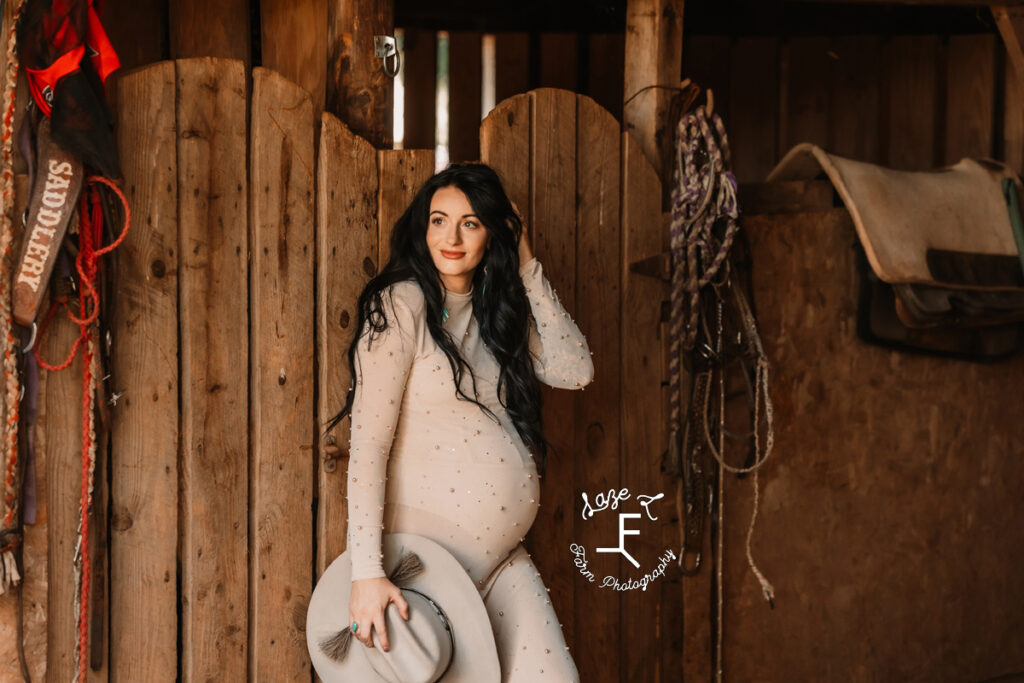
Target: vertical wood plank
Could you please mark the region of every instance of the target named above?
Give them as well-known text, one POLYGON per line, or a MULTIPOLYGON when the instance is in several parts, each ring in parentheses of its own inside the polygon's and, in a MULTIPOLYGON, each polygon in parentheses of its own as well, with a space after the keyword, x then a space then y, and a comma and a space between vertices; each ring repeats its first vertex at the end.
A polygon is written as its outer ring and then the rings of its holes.
POLYGON ((235 59, 243 61, 247 72, 251 65, 251 52, 250 5, 246 0, 222 0, 216 3, 204 0, 177 0, 168 3, 170 46, 171 58, 208 57, 235 59))
POLYGON ((379 259, 375 273, 379 272, 390 256, 390 239, 395 223, 409 205, 417 191, 434 173, 434 149, 420 150, 379 150, 377 162, 379 170, 379 188, 377 200, 379 223, 378 249, 379 259))
POLYGON ((436 105, 437 61, 435 32, 412 28, 405 30, 404 45, 405 58, 404 63, 405 79, 404 148, 434 149, 436 142, 436 105))
MULTIPOLYGON (((573 488, 553 491, 573 520, 572 540, 589 549, 614 545, 618 535, 618 515, 610 514, 585 520, 575 513, 578 490, 592 495, 627 486, 620 473, 620 310, 610 302, 620 302, 620 228, 620 123, 588 96, 577 95, 576 154, 576 248, 577 278, 575 320, 587 340, 595 367, 593 384, 574 394, 576 402, 573 488)), ((576 660, 581 680, 599 680, 620 669, 622 633, 629 633, 630 642, 638 636, 633 630, 624 630, 619 608, 622 598, 637 599, 636 591, 626 591, 627 595, 579 579, 579 575, 566 567, 564 551, 546 553, 575 590, 574 642, 587 647, 577 649, 576 660)), ((632 565, 622 562, 622 555, 615 553, 588 558, 596 574, 601 575, 600 566, 608 567, 610 574, 618 577, 637 576, 632 565)), ((638 539, 630 536, 627 548, 647 571, 647 555, 638 539)), ((567 548, 566 544, 550 548, 567 548)))
POLYGON ((530 225, 532 216, 531 209, 530 161, 531 117, 532 97, 526 93, 499 102, 481 124, 480 133, 481 159, 496 170, 510 199, 516 203, 524 220, 530 225))
POLYGON ((328 21, 327 6, 328 0, 260 0, 262 66, 275 70, 299 85, 310 94, 315 112, 323 111, 325 104, 327 76, 327 33, 324 29, 328 21))
MULTIPOLYGON (((325 113, 322 118, 317 184, 317 315, 318 405, 319 435, 327 421, 344 406, 351 380, 347 351, 356 331, 354 327, 358 312, 355 308, 359 294, 377 270, 378 242, 377 213, 378 175, 376 151, 369 142, 354 134, 333 115, 325 113)), ((321 456, 319 460, 316 569, 318 577, 345 548, 347 521, 347 479, 350 420, 345 418, 327 437, 330 441, 318 440, 321 456)))
POLYGON ((255 680, 309 680, 311 669, 304 635, 305 613, 312 585, 313 557, 312 503, 314 474, 313 356, 309 346, 314 334, 314 139, 314 105, 308 93, 273 70, 253 69, 249 192, 251 223, 250 311, 251 451, 250 476, 250 615, 249 676, 255 680))
MULTIPOLYGON (((668 296, 668 286, 660 280, 631 272, 629 264, 659 254, 662 249, 662 215, 659 209, 661 190, 657 174, 630 134, 624 132, 621 136, 622 154, 622 232, 620 317, 631 325, 622 328, 620 363, 621 385, 618 404, 622 415, 620 462, 622 484, 631 490, 653 495, 664 492, 664 498, 655 504, 661 532, 651 535, 658 555, 667 547, 677 550, 677 519, 674 502, 675 480, 659 473, 661 454, 666 444, 661 392, 654 390, 662 382, 661 302, 668 296)), ((683 628, 680 578, 676 563, 672 561, 656 586, 646 591, 623 594, 621 600, 623 632, 630 635, 622 640, 620 676, 639 681, 667 682, 680 680, 683 628)))
POLYGON ((625 41, 624 34, 616 33, 596 33, 589 36, 589 53, 587 75, 586 92, 618 120, 622 120, 623 96, 623 83, 625 41))
POLYGON ((560 88, 576 92, 580 89, 578 81, 578 44, 579 38, 576 33, 562 32, 553 32, 540 34, 540 87, 560 88))
MULTIPOLYGON (((531 92, 534 101, 531 128, 531 218, 529 234, 533 251, 544 265, 546 275, 566 309, 573 315, 576 306, 576 95, 566 90, 542 88, 531 92)), ((550 593, 551 600, 571 652, 575 653, 575 611, 572 575, 564 571, 563 556, 539 549, 568 548, 574 531, 574 461, 577 456, 575 435, 576 394, 544 386, 545 432, 554 447, 548 455, 546 474, 541 487, 541 506, 526 544, 550 593)))
POLYGON ((246 131, 247 108, 246 73, 243 61, 203 58, 177 61, 178 97, 178 171, 181 269, 180 288, 182 474, 181 478, 182 676, 186 681, 243 680, 247 672, 248 526, 248 348, 244 341, 249 333, 246 286, 248 279, 246 131))
POLYGON ((393 81, 383 72, 381 60, 374 56, 373 35, 394 35, 394 0, 327 0, 327 110, 339 117, 355 133, 368 140, 377 148, 391 148, 393 143, 392 123, 393 81))
POLYGON ((829 140, 827 148, 838 155, 877 164, 879 157, 879 139, 878 132, 881 121, 879 100, 880 62, 881 40, 876 36, 836 37, 831 48, 836 56, 831 69, 829 140))
POLYGON ((882 127, 883 139, 882 144, 883 164, 896 169, 915 170, 934 168, 938 159, 936 133, 938 129, 937 82, 937 63, 940 53, 938 36, 901 36, 890 39, 885 51, 887 81, 884 87, 883 111, 888 123, 882 127))
POLYGON ((780 52, 779 147, 780 157, 800 142, 809 142, 822 146, 828 145, 829 114, 828 79, 830 58, 828 54, 830 47, 828 38, 795 38, 783 44, 780 52))
POLYGON ((954 164, 964 157, 979 158, 993 156, 993 132, 996 80, 995 68, 997 40, 994 34, 951 35, 948 43, 945 132, 945 156, 942 164, 954 164))
POLYGON ((530 59, 529 48, 529 36, 525 33, 503 33, 496 34, 496 102, 500 102, 505 99, 526 92, 529 88, 530 59))
POLYGON ((174 679, 177 675, 177 642, 178 448, 178 214, 174 62, 162 62, 125 76, 119 83, 116 131, 127 197, 134 221, 124 243, 117 250, 119 283, 112 309, 112 377, 126 393, 112 412, 111 554, 111 644, 110 665, 113 677, 123 680, 174 679))
POLYGON ((779 158, 777 129, 778 123, 778 74, 777 38, 772 37, 760 38, 741 38, 734 43, 731 61, 731 76, 729 122, 730 145, 733 157, 734 172, 739 182, 760 182, 771 171, 779 158))
POLYGON ((450 37, 450 73, 449 77, 450 97, 449 156, 453 162, 479 159, 479 128, 481 121, 481 93, 482 73, 481 32, 451 32, 450 37))

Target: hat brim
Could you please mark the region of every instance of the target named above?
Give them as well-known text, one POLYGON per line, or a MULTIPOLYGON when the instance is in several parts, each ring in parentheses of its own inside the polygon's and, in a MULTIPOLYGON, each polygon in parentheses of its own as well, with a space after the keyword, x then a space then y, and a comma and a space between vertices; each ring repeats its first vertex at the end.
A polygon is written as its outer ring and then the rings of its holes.
MULTIPOLYGON (((390 574, 401 555, 410 551, 418 555, 424 566, 424 570, 400 587, 418 590, 437 602, 445 612, 453 629, 455 644, 452 664, 443 677, 444 683, 501 683, 501 670, 490 620, 479 592, 464 567, 444 548, 432 540, 416 534, 396 532, 383 535, 384 570, 390 574)), ((363 652, 357 650, 367 647, 356 639, 342 662, 333 661, 318 647, 321 641, 349 627, 349 602, 351 587, 351 554, 347 549, 333 561, 320 578, 311 596, 306 622, 307 645, 314 668, 324 683, 338 683, 348 681, 384 681, 370 665, 363 652)))

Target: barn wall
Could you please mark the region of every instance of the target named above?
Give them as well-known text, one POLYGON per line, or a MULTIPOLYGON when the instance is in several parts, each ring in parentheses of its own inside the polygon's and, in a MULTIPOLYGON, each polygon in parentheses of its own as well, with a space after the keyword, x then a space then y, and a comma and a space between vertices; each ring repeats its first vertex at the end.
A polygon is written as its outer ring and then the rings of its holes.
POLYGON ((724 616, 724 672, 726 681, 980 681, 1024 670, 1024 581, 1024 528, 1012 521, 1024 513, 1024 471, 1020 464, 1024 446, 1017 395, 1024 357, 991 365, 911 355, 864 344, 856 335, 858 280, 855 263, 856 234, 845 209, 747 218, 754 259, 754 288, 762 338, 771 363, 775 448, 761 474, 761 505, 752 543, 753 559, 775 587, 775 609, 770 609, 746 560, 744 545, 751 513, 752 481, 725 477, 724 616))

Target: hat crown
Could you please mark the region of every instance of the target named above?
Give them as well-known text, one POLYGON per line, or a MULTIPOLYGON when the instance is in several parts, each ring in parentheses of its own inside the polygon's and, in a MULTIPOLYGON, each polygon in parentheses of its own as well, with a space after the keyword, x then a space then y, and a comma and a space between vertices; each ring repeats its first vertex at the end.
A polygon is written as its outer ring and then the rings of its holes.
POLYGON ((402 592, 409 606, 409 621, 403 619, 397 605, 393 603, 388 605, 385 618, 390 647, 388 652, 384 652, 374 631, 375 648, 364 648, 364 653, 371 667, 386 683, 435 683, 448 669, 454 653, 454 644, 451 626, 442 609, 426 595, 413 589, 403 588, 402 592))

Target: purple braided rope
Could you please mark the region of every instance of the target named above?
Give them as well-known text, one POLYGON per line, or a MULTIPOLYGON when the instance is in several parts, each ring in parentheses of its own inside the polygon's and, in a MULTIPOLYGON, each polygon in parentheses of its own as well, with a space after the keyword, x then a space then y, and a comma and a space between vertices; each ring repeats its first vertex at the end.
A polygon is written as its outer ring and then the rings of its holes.
POLYGON ((701 290, 713 280, 725 262, 738 229, 737 183, 734 175, 726 169, 731 155, 723 123, 717 113, 712 113, 710 127, 704 105, 681 117, 677 129, 676 152, 673 173, 672 207, 670 237, 672 268, 670 331, 670 419, 671 445, 676 448, 681 427, 681 350, 693 350, 698 333, 701 290), (726 220, 726 231, 720 243, 712 229, 719 220, 726 220), (697 161, 702 152, 703 160, 697 161))

